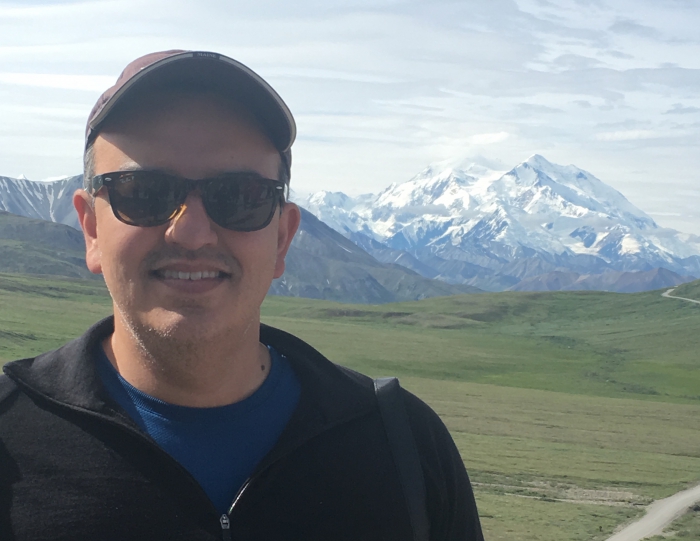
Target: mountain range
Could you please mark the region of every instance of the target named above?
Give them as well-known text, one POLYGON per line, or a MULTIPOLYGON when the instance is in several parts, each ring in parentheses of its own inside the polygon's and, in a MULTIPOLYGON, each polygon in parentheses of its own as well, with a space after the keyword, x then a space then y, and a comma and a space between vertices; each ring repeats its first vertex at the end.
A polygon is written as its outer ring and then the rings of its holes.
MULTIPOLYGON (((674 286, 700 275, 700 237, 662 228, 650 216, 630 203, 623 195, 588 172, 572 165, 559 166, 537 154, 508 171, 497 171, 471 162, 458 166, 430 166, 405 183, 391 185, 379 193, 352 197, 340 192, 317 192, 298 202, 304 208, 302 225, 289 253, 286 275, 272 285, 272 293, 356 302, 385 302, 476 291, 588 289, 627 292, 674 286)), ((0 209, 26 217, 51 221, 79 228, 70 198, 74 190, 82 185, 81 174, 48 183, 0 177, 0 209)))
MULTIPOLYGON (((611 272, 647 272, 660 268, 670 271, 668 278, 684 281, 700 274, 700 238, 658 226, 650 216, 630 203, 623 195, 589 173, 572 165, 562 166, 551 163, 541 156, 535 155, 507 172, 498 172, 473 163, 463 167, 429 167, 405 183, 391 185, 380 193, 352 197, 340 192, 317 192, 300 203, 323 221, 362 247, 381 261, 399 263, 425 276, 457 284, 470 284, 487 290, 526 289, 531 284, 550 283, 552 289, 560 289, 551 281, 531 281, 535 277, 556 273, 569 275, 564 283, 576 284, 581 275, 599 276, 611 272)), ((610 284, 615 280, 597 280, 599 285, 610 284)))
POLYGON ((0 209, 10 213, 31 218, 64 224, 80 230, 77 216, 72 201, 72 196, 76 189, 81 188, 83 184, 83 175, 77 175, 50 182, 44 182, 32 181, 25 178, 17 179, 0 176, 0 209))
MULTIPOLYGON (((270 294, 296 296, 356 303, 381 303, 421 299, 430 297, 479 292, 477 288, 466 285, 456 285, 426 278, 402 266, 381 263, 346 238, 319 221, 302 208, 302 223, 287 256, 285 275, 272 283, 270 294)), ((80 278, 98 278, 90 273, 85 264, 83 233, 68 225, 20 215, 0 210, 0 272, 58 275, 80 278)), ((13 210, 37 214, 58 217, 62 201, 52 200, 56 207, 49 205, 43 207, 31 197, 18 197, 16 191, 11 199, 14 204, 13 210)), ((45 194, 64 192, 69 199, 75 189, 70 184, 82 185, 78 177, 57 181, 57 186, 40 186, 21 193, 42 194, 40 201, 51 201, 45 194)), ((74 212, 60 215, 69 224, 78 224, 74 212)), ((18 186, 25 187, 27 181, 19 181, 18 186)))

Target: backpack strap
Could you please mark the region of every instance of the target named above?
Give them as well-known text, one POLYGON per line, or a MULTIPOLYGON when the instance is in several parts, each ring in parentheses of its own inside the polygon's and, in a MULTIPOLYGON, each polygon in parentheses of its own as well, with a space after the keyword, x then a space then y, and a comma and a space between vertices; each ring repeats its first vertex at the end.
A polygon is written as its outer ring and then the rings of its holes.
POLYGON ((382 418, 394 461, 401 483, 410 518, 414 541, 429 541, 429 521, 427 511, 425 482, 418 452, 401 395, 399 382, 397 378, 379 378, 374 381, 374 386, 382 418))

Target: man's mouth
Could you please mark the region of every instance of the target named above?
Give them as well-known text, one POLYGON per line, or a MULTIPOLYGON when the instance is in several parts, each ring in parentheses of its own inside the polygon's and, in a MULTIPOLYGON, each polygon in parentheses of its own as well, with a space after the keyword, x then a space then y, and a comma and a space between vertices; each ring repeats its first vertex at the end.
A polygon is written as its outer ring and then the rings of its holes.
POLYGON ((166 269, 152 271, 156 277, 164 279, 187 280, 192 281, 196 281, 208 279, 219 279, 231 276, 225 272, 212 270, 206 271, 197 271, 191 272, 166 269))

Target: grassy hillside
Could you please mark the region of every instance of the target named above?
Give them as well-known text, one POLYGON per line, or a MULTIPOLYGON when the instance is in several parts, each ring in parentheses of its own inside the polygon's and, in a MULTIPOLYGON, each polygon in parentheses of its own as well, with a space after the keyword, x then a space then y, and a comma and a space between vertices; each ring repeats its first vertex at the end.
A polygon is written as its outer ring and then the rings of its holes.
POLYGON ((484 383, 598 396, 637 398, 700 404, 700 373, 697 352, 700 348, 700 306, 662 298, 658 291, 635 294, 617 294, 597 292, 505 293, 458 296, 382 306, 354 306, 270 297, 263 306, 264 321, 289 330, 311 342, 340 362, 371 374, 392 374, 484 383))
MULTIPOLYGON (((263 321, 298 334, 334 360, 373 375, 400 375, 403 384, 435 408, 452 432, 472 478, 487 538, 491 541, 589 541, 605 539, 616 526, 642 513, 645 504, 700 481, 700 384, 697 355, 700 345, 700 306, 661 298, 659 292, 626 295, 591 292, 563 293, 509 293, 469 295, 382 306, 352 305, 269 296, 263 307, 263 321)), ((53 348, 111 310, 109 299, 102 284, 0 275, 0 361, 53 348)))
POLYGON ((429 403, 441 416, 452 433, 472 479, 487 538, 491 540, 563 541, 567 540, 588 541, 605 539, 619 525, 643 513, 643 507, 653 500, 667 496, 700 481, 700 407, 644 401, 594 397, 472 383, 439 381, 422 378, 402 378, 403 385, 429 403))
POLYGON ((85 264, 85 251, 82 233, 66 225, 23 217, 0 211, 0 273, 14 273, 64 276, 78 278, 96 278, 88 270, 85 264))
POLYGON ((111 312, 111 302, 106 288, 102 282, 95 280, 72 280, 68 278, 40 277, 0 273, 0 364, 11 359, 30 356, 58 347, 70 338, 78 335, 88 326, 111 312))

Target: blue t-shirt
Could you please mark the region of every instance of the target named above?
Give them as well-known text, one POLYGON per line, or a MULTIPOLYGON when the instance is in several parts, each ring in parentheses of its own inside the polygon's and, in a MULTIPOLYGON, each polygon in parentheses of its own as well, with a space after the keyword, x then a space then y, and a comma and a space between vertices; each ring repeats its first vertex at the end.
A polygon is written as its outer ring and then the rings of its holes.
POLYGON ((109 394, 153 440, 191 473, 203 488, 220 513, 226 513, 238 491, 260 461, 274 446, 296 407, 300 393, 300 385, 287 359, 268 346, 272 360, 269 374, 261 386, 249 397, 239 402, 221 407, 195 408, 170 404, 139 391, 118 374, 100 347, 97 362, 99 374, 109 394))

